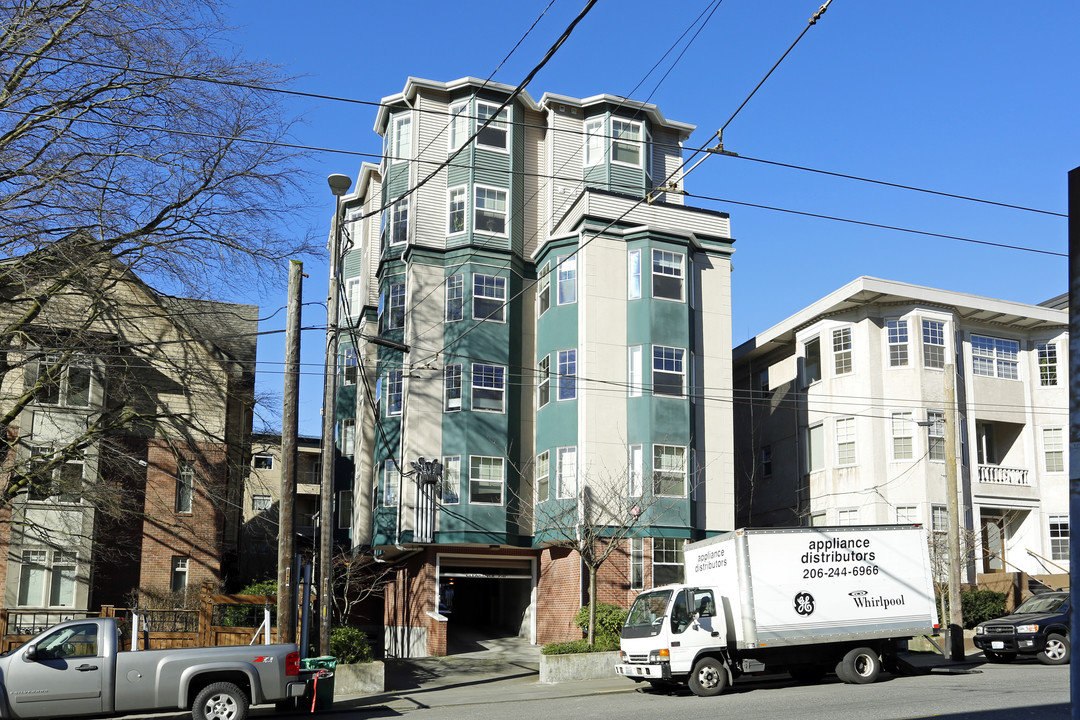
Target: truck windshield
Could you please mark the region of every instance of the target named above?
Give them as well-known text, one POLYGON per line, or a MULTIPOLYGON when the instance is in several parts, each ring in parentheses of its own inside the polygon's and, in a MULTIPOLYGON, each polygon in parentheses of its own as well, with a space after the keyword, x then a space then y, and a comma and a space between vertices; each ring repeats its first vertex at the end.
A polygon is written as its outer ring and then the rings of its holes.
POLYGON ((1069 597, 1066 595, 1056 593, 1055 594, 1037 595, 1029 598, 1016 608, 1013 614, 1022 614, 1052 612, 1057 612, 1069 597))
POLYGON ((645 637, 657 634, 661 630, 671 596, 672 590, 656 590, 641 594, 633 603, 623 627, 622 637, 645 637))

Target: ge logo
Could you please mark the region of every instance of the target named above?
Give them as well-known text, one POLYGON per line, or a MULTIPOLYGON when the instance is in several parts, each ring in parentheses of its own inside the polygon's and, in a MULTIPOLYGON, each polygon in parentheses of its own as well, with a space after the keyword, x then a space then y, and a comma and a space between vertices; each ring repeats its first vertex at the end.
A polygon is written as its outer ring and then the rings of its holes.
POLYGON ((809 616, 814 612, 815 606, 815 602, 813 596, 806 592, 799 592, 794 599, 794 608, 797 613, 804 616, 809 616))

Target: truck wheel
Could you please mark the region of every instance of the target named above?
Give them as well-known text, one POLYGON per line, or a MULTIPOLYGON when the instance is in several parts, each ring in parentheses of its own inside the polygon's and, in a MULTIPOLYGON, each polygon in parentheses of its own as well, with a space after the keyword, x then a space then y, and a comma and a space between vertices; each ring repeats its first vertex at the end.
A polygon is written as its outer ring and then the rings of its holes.
POLYGON ((247 695, 234 684, 227 682, 216 682, 205 687, 196 697, 192 706, 192 720, 245 720, 249 705, 247 695))
POLYGON ((1047 638, 1044 650, 1037 654, 1037 658, 1040 663, 1048 665, 1060 665, 1069 663, 1070 659, 1071 651, 1070 643, 1067 637, 1056 633, 1050 633, 1047 638))
POLYGON ((688 685, 695 695, 703 697, 715 696, 723 692, 727 684, 727 671, 720 661, 711 657, 706 657, 697 661, 689 678, 688 685))
POLYGON ((859 647, 848 652, 837 666, 837 673, 844 682, 855 684, 866 684, 873 683, 877 678, 881 670, 881 660, 877 653, 869 647, 859 647))
POLYGON ((1008 652, 1000 652, 985 650, 983 655, 992 663, 1008 663, 1013 661, 1016 657, 1016 653, 1008 652))

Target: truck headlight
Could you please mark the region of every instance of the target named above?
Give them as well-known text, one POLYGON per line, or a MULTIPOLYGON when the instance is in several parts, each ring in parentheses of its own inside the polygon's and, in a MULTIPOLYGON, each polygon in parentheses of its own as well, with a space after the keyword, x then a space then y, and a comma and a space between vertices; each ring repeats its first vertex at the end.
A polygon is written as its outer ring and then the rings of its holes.
POLYGON ((650 651, 649 658, 649 663, 655 663, 668 662, 670 658, 670 653, 669 649, 665 648, 663 649, 650 651))
POLYGON ((1029 625, 1021 625, 1016 628, 1017 633, 1024 634, 1033 634, 1039 631, 1039 624, 1031 624, 1029 625))
POLYGON ((980 625, 975 627, 975 634, 977 635, 981 635, 985 634, 985 628, 980 625))

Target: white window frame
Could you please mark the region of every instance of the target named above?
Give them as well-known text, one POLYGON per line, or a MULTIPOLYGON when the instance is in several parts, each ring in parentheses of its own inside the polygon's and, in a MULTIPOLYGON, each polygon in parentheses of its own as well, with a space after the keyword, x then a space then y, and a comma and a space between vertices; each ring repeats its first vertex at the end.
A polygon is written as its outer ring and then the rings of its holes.
POLYGON ((464 101, 451 104, 449 109, 450 117, 450 121, 448 125, 448 150, 452 152, 463 146, 469 137, 469 130, 468 101, 464 101))
POLYGON ((411 113, 395 116, 393 123, 392 157, 388 160, 392 163, 405 162, 411 160, 412 132, 412 120, 411 113))
POLYGON ((914 430, 915 426, 912 411, 895 411, 890 414, 891 456, 892 461, 914 461, 914 430))
POLYGON ((852 328, 848 326, 833 329, 831 333, 833 357, 833 372, 837 376, 853 373, 852 328))
POLYGON ((537 375, 538 379, 537 392, 537 405, 538 409, 545 407, 550 401, 551 397, 550 392, 550 355, 545 355, 538 361, 537 368, 537 375))
MULTIPOLYGON (((94 403, 96 380, 91 363, 85 358, 81 356, 75 356, 70 358, 61 369, 55 385, 51 386, 55 388, 55 399, 42 397, 43 391, 51 387, 47 386, 38 392, 36 402, 41 405, 64 407, 88 408, 94 403), (72 375, 75 371, 86 377, 85 403, 72 401, 72 375)), ((60 364, 60 355, 48 355, 37 362, 38 379, 43 377, 51 366, 60 364)))
POLYGON ((508 217, 509 193, 507 189, 477 184, 474 188, 472 220, 473 233, 493 237, 508 237, 508 217), (482 212, 492 217, 501 215, 502 227, 501 231, 490 230, 483 226, 477 215, 482 212), (502 204, 502 210, 481 207, 482 198, 485 203, 489 201, 502 204))
POLYGON ((945 415, 943 411, 927 410, 927 459, 932 462, 942 462, 946 461, 945 452, 945 433, 948 431, 945 424, 945 415))
POLYGON ((190 575, 190 557, 186 556, 177 555, 172 557, 170 581, 170 590, 173 592, 181 592, 185 594, 189 583, 190 575))
POLYGON ((856 428, 856 419, 853 415, 834 419, 834 434, 836 457, 836 466, 840 467, 857 465, 856 428))
POLYGON ((1050 473, 1064 473, 1067 468, 1065 457, 1065 432, 1063 427, 1043 427, 1042 432, 1043 455, 1045 472, 1050 473))
POLYGON ((361 279, 356 277, 346 279, 346 287, 345 291, 346 303, 346 315, 351 318, 355 318, 361 314, 362 302, 360 293, 361 289, 361 279))
POLYGON ((447 189, 447 235, 451 236, 464 234, 468 228, 468 185, 460 185, 447 189), (455 219, 460 220, 460 229, 454 230, 455 219))
POLYGON ((610 163, 616 165, 640 169, 644 167, 645 153, 645 131, 643 123, 620 118, 612 117, 611 122, 610 163), (637 161, 632 163, 617 159, 623 152, 631 152, 636 149, 637 161), (623 138, 627 131, 632 131, 637 137, 630 139, 623 138))
POLYGON ((477 147, 501 153, 509 153, 510 131, 510 107, 508 106, 497 112, 500 104, 480 100, 476 100, 476 125, 478 129, 483 125, 487 117, 496 117, 484 130, 478 132, 475 143, 477 147), (501 145, 493 145, 485 142, 486 135, 502 132, 503 140, 501 145))
POLYGON ((632 249, 628 251, 627 280, 627 294, 629 300, 634 300, 642 298, 642 286, 641 249, 632 249))
POLYGON ((1036 354, 1039 373, 1039 384, 1043 387, 1050 387, 1058 385, 1058 362, 1057 343, 1053 341, 1049 341, 1036 344, 1036 354))
POLYGON ((918 505, 898 505, 895 509, 895 522, 898 524, 916 524, 919 522, 918 505))
POLYGON ((177 465, 176 478, 176 487, 174 511, 179 514, 189 515, 193 513, 196 478, 196 473, 194 464, 188 461, 179 461, 177 465))
POLYGON ((629 539, 630 543, 630 570, 629 574, 630 578, 630 590, 640 590, 644 589, 644 538, 640 537, 633 537, 629 539))
POLYGON ((687 349, 672 346, 652 345, 652 394, 656 396, 685 398, 687 394, 687 349), (659 391, 659 388, 667 386, 656 381, 658 374, 662 376, 679 376, 679 393, 659 391))
POLYGON ((644 470, 643 445, 639 443, 629 445, 628 450, 628 497, 641 497, 644 492, 644 470))
POLYGON ((457 412, 462 409, 463 367, 460 363, 446 365, 444 368, 444 387, 443 398, 444 402, 443 406, 444 412, 457 412))
POLYGON ((943 369, 946 363, 947 354, 946 349, 946 325, 944 321, 927 318, 923 318, 921 323, 922 337, 922 351, 923 367, 929 369, 943 369))
POLYGON ((344 456, 349 457, 353 457, 355 453, 356 422, 354 418, 346 418, 341 421, 341 451, 344 456))
POLYGON ((389 283, 387 291, 386 328, 391 329, 404 328, 406 319, 406 287, 404 282, 398 283, 389 283))
POLYGON ((561 306, 576 303, 577 299, 577 255, 556 257, 556 272, 557 304, 561 306))
POLYGON ((476 505, 502 506, 503 502, 505 486, 505 460, 500 457, 471 455, 470 462, 469 504, 476 505), (499 498, 497 502, 474 500, 474 494, 478 495, 482 493, 474 493, 474 484, 496 482, 490 477, 483 474, 484 464, 499 468, 500 474, 498 479, 499 485, 499 498))
POLYGON ((479 412, 505 413, 505 389, 506 371, 505 366, 485 363, 473 363, 471 367, 471 410, 479 412), (498 394, 499 408, 493 408, 477 407, 477 389, 491 394, 493 399, 498 394))
POLYGON ((459 273, 447 277, 445 296, 445 322, 451 322, 464 320, 464 275, 459 273))
POLYGON ((654 586, 667 582, 682 582, 685 578, 683 569, 684 565, 683 549, 686 542, 678 538, 653 538, 653 555, 652 562, 653 582, 654 586), (657 574, 657 567, 664 568, 665 572, 657 574))
POLYGON ((808 387, 822 380, 821 363, 821 340, 820 336, 816 336, 803 341, 803 386, 808 387), (811 353, 811 348, 815 348, 816 361, 815 365, 810 365, 811 353), (811 371, 816 369, 816 373, 811 371))
POLYGON ((409 233, 409 198, 407 197, 394 202, 390 209, 391 219, 390 221, 388 242, 390 246, 400 246, 408 243, 409 233))
POLYGON ((931 504, 931 531, 935 534, 944 534, 948 532, 949 524, 949 519, 948 506, 944 504, 931 504))
POLYGON ((272 495, 266 494, 252 494, 252 511, 257 512, 268 511, 272 509, 273 501, 272 495))
POLYGON ((577 398, 577 372, 576 349, 557 350, 557 391, 556 395, 557 401, 573 400, 577 398))
POLYGON ((403 371, 399 370, 392 370, 387 373, 386 394, 386 413, 388 417, 398 417, 402 415, 404 402, 404 380, 403 371))
POLYGON ((442 487, 442 492, 441 505, 456 505, 460 503, 461 467, 461 455, 444 456, 443 464, 442 487))
POLYGON ((807 471, 811 473, 823 470, 825 467, 825 456, 824 425, 821 421, 807 427, 806 451, 807 455, 807 471))
POLYGON ((681 445, 653 444, 652 469, 652 492, 655 497, 686 497, 686 489, 689 465, 687 447, 681 445), (668 481, 672 482, 679 481, 681 485, 681 489, 677 493, 661 492, 668 481), (681 454, 681 467, 668 466, 667 458, 677 459, 681 454))
POLYGON ((1069 514, 1053 514, 1048 517, 1048 533, 1050 553, 1052 561, 1070 561, 1070 556, 1069 550, 1071 526, 1069 514))
POLYGON ((359 362, 356 347, 343 347, 341 364, 342 362, 343 386, 352 386, 357 383, 359 362))
POLYGON ((556 448, 556 494, 558 499, 571 499, 577 496, 578 483, 577 446, 569 446, 556 448))
POLYGON ((852 526, 859 525, 859 512, 858 508, 845 508, 837 510, 837 526, 852 526))
POLYGON ((606 145, 604 141, 605 119, 602 117, 586 120, 584 124, 584 132, 585 136, 583 166, 588 168, 604 162, 604 149, 606 145))
POLYGON ((337 529, 349 529, 352 527, 353 493, 351 490, 342 490, 337 493, 337 529))
POLYGON ((686 257, 684 253, 658 248, 653 248, 651 254, 651 298, 673 302, 685 302, 686 294, 686 257), (656 294, 658 285, 663 285, 664 280, 677 280, 679 288, 679 298, 656 294), (674 262, 677 258, 677 268, 674 262), (657 282, 660 277, 661 283, 657 282))
POLYGON ((909 320, 906 318, 886 320, 885 336, 888 362, 888 368, 909 367, 910 362, 909 347, 910 349, 909 320))
POLYGON ((972 375, 1010 380, 1019 380, 1020 343, 1016 340, 983 335, 971 334, 972 375))
POLYGON ((643 346, 638 345, 628 347, 628 397, 640 397, 643 392, 644 377, 643 374, 643 346))
POLYGON ((473 273, 472 318, 479 321, 499 323, 505 323, 506 311, 507 278, 496 275, 483 273, 473 273), (478 311, 478 303, 493 302, 498 306, 490 313, 485 315, 478 311))
POLYGON ((550 451, 546 450, 536 456, 536 466, 534 486, 534 497, 536 504, 550 500, 550 451))
POLYGON ((255 453, 252 457, 252 468, 258 470, 272 470, 274 467, 274 455, 271 453, 255 453), (260 461, 265 464, 260 468, 260 461))
POLYGON ((396 462, 392 459, 384 460, 383 467, 383 484, 382 501, 381 503, 383 507, 397 507, 400 495, 400 474, 397 469, 396 462))
POLYGON ((545 263, 540 271, 540 275, 537 281, 537 316, 540 317, 550 309, 551 303, 551 291, 550 264, 545 263))

